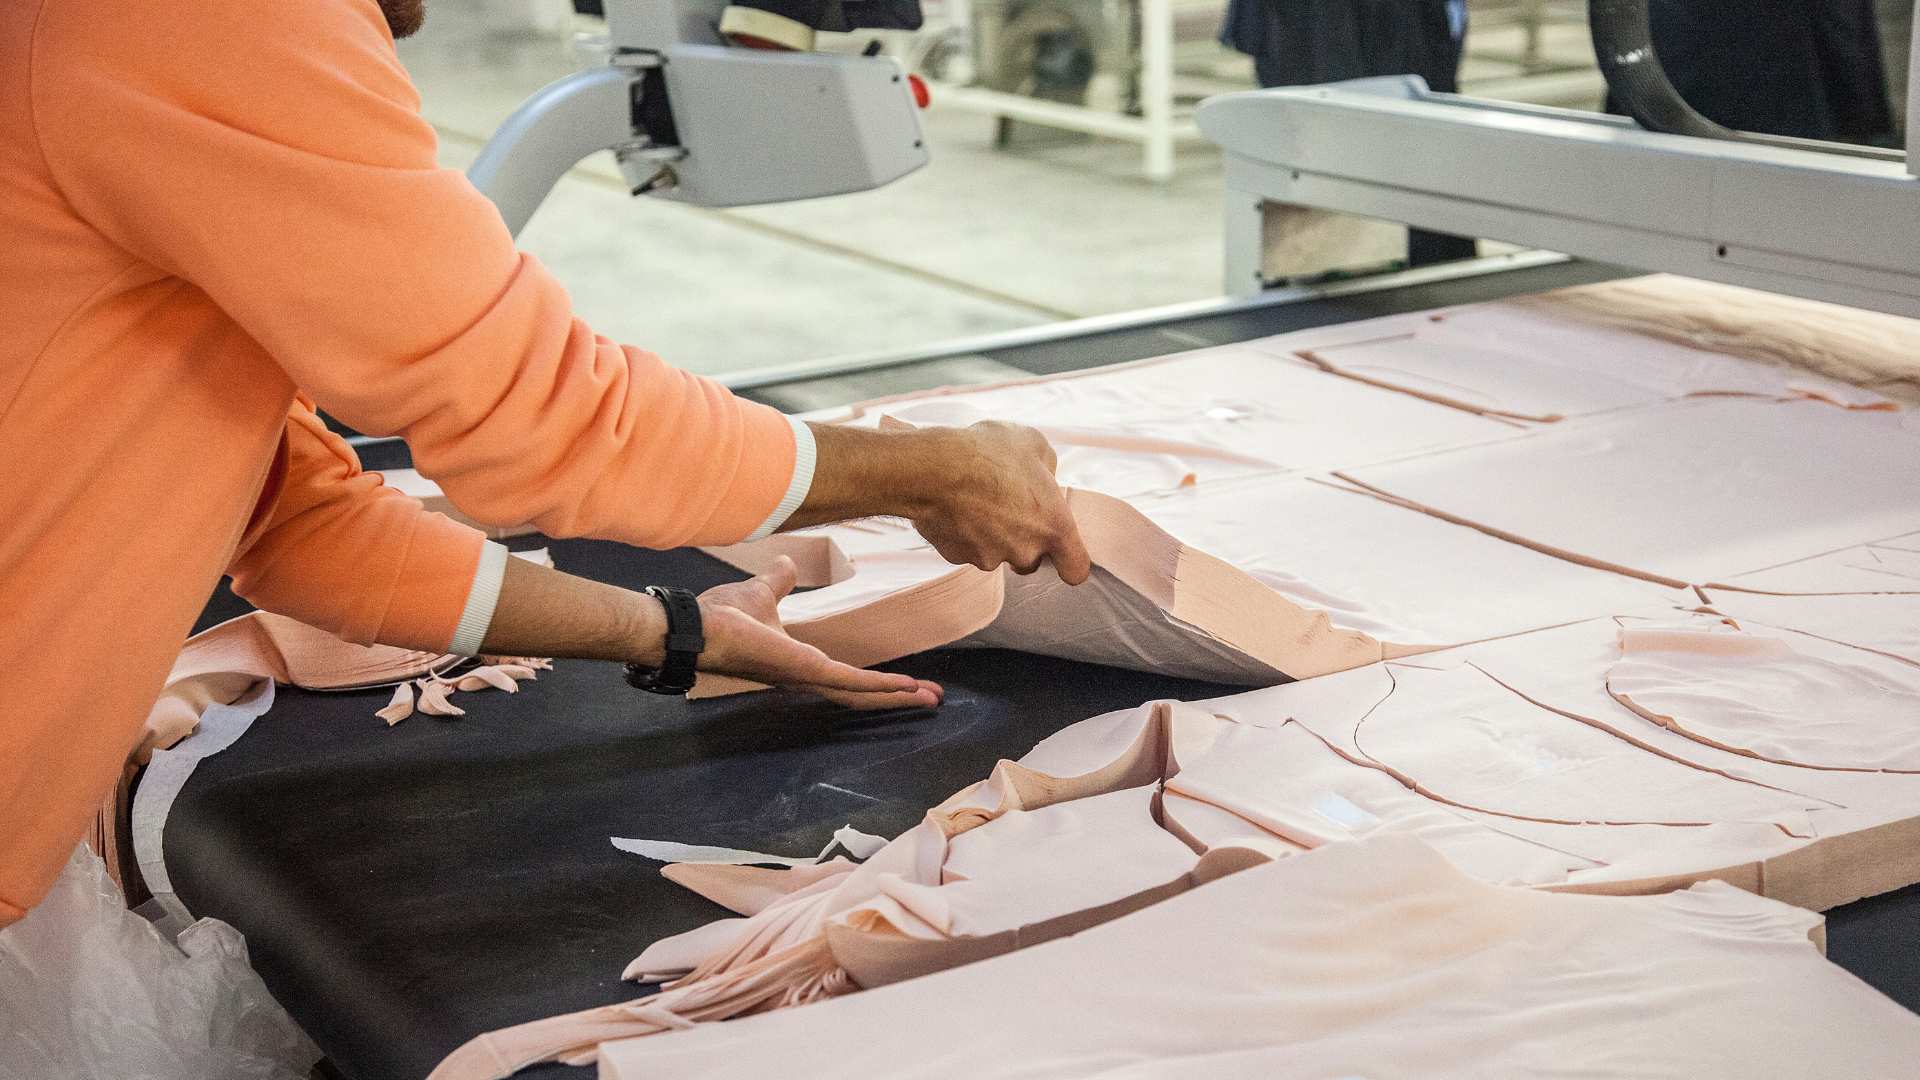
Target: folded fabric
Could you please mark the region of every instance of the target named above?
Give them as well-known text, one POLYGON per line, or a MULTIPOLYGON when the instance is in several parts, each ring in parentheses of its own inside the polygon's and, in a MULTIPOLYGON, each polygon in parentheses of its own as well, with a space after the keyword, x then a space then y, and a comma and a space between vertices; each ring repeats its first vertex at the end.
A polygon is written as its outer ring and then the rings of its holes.
POLYGON ((656 996, 522 1025, 476 1038, 454 1052, 432 1073, 434 1080, 501 1077, 540 1061, 590 1062, 597 1043, 775 1008, 789 1007, 968 963, 1083 929, 1253 863, 1300 850, 1286 840, 1248 828, 1236 843, 1197 849, 1177 823, 1165 820, 1159 783, 1209 746, 1222 723, 1206 713, 1163 703, 1129 713, 1130 724, 1080 726, 1075 738, 1035 749, 1029 765, 1003 761, 988 779, 956 794, 861 865, 841 860, 786 871, 719 864, 674 864, 666 876, 745 915, 656 943, 629 965, 626 977, 675 980, 656 996))
MULTIPOLYGON (((1354 667, 1389 655, 1381 642, 1360 631, 1335 627, 1323 610, 1297 603, 1225 561, 1175 539, 1126 501, 1094 492, 1070 489, 1067 500, 1096 568, 1092 582, 1069 590, 1049 567, 1029 577, 948 564, 903 521, 872 520, 831 527, 811 538, 832 545, 829 553, 814 552, 805 566, 839 571, 839 579, 803 578, 803 583, 827 586, 791 596, 780 608, 787 632, 840 660, 863 666, 953 643, 1019 648, 1067 658, 1245 685, 1267 684, 1354 667)), ((750 573, 806 540, 782 539, 708 551, 750 573)), ((695 697, 754 688, 754 684, 703 676, 695 697)))
MULTIPOLYGON (((1619 1071, 1743 1061, 1717 1027, 1702 1058, 1637 1055, 1629 1016, 1576 992, 1588 977, 1641 1003, 1659 986, 1701 989, 1651 1013, 1719 1024, 1705 951, 1622 931, 1614 953, 1605 911, 1692 918, 1688 900, 1560 908, 1594 915, 1594 943, 1525 930, 1557 893, 1652 894, 1715 880, 1816 911, 1920 880, 1920 772, 1907 718, 1920 713, 1912 597, 1861 585, 1920 581, 1920 428, 1876 395, 1783 368, 1810 358, 1838 371, 1821 334, 1887 363, 1912 327, 1872 321, 1857 343, 1823 310, 1795 308, 1711 353, 1717 324, 1653 305, 1615 326, 1579 299, 1564 318, 1525 303, 1353 324, 1096 372, 854 406, 838 423, 965 424, 988 416, 1039 424, 1058 452, 1069 502, 1097 569, 1089 585, 947 565, 903 520, 857 521, 711 552, 747 572, 791 554, 807 587, 780 605, 789 632, 850 663, 870 664, 945 644, 997 646, 1269 688, 1191 704, 1157 702, 1073 725, 944 803, 862 863, 838 859, 783 868, 709 863, 669 865, 662 873, 736 914, 649 946, 625 974, 667 986, 654 996, 486 1034, 454 1052, 436 1078, 498 1077, 538 1061, 592 1062, 622 1076, 671 1045, 725 1046, 730 1024, 596 1053, 598 1044, 824 1001, 945 972, 1014 970, 1002 953, 1178 907, 1197 886, 1272 861, 1304 865, 1336 848, 1334 880, 1374 881, 1346 859, 1445 860, 1383 891, 1529 895, 1507 922, 1463 923, 1461 965, 1533 962, 1531 941, 1548 942, 1547 988, 1505 975, 1549 1006, 1533 1015, 1489 973, 1453 989, 1448 916, 1422 932, 1418 904, 1362 974, 1440 1019, 1371 1041, 1313 1029, 1346 999, 1303 977, 1285 1027, 1209 1013, 1190 1026, 1204 1038, 1216 1022, 1249 1040, 1223 1053, 1185 1048, 1159 1001, 1144 993, 1128 1029, 1168 1040, 1112 1058, 1061 1057, 1059 1072, 1364 1075, 1435 1071, 1416 1049, 1454 1027, 1470 1036, 1451 1058, 1461 1075, 1523 1073, 1587 1056, 1619 1071), (1616 352, 1602 379, 1572 378, 1616 352), (1518 1042, 1485 1026, 1504 1014, 1518 1042)), ((941 1005, 914 998, 915 1010, 883 1021, 920 1045, 941 1005)), ((856 1067, 834 1047, 839 1071, 905 1072, 921 1060, 901 1048, 856 1067)), ((1312 968, 1309 945, 1367 956, 1330 932, 1284 943, 1312 968)), ((1207 927, 1220 946, 1265 930, 1222 916, 1207 927)), ((1743 926, 1774 905, 1715 898, 1743 926)), ((934 1057, 929 1076, 976 1065, 934 1057)), ((1087 978, 1113 986, 1099 962, 1081 961, 1087 978)), ((801 1067, 747 1056, 757 1073, 801 1067)), ((703 679, 702 694, 745 688, 703 679)))
POLYGON ((192 732, 209 704, 234 702, 260 679, 318 690, 343 690, 401 682, 460 661, 461 657, 375 645, 361 646, 287 617, 258 611, 224 622, 187 640, 149 717, 135 760, 143 763, 155 747, 168 748, 192 732))
POLYGON ((1417 841, 1385 837, 1318 850, 1228 877, 1074 936, 994 960, 811 1007, 604 1045, 599 1075, 608 1080, 721 1080, 764 1076, 1015 1077, 1530 1076, 1568 1073, 1614 1077, 1890 1077, 1908 1074, 1920 1054, 1920 1020, 1819 954, 1820 917, 1715 882, 1652 898, 1566 896, 1488 885, 1468 878, 1417 841))
MULTIPOLYGON (((149 713, 119 781, 97 811, 85 841, 104 860, 110 877, 131 897, 145 892, 131 850, 129 824, 133 785, 156 750, 170 749, 195 732, 209 707, 238 702, 264 680, 313 690, 332 691, 396 685, 392 699, 373 714, 392 726, 418 710, 429 715, 460 716, 465 711, 447 699, 452 692, 494 688, 513 693, 519 681, 533 679, 552 662, 544 658, 486 657, 480 666, 462 667, 468 657, 349 642, 300 621, 265 611, 254 611, 219 624, 187 639, 149 713)), ((515 553, 517 557, 551 567, 546 550, 515 553)))
MULTIPOLYGON (((1097 570, 1091 583, 1068 589, 1048 567, 1028 576, 948 565, 902 520, 853 522, 708 552, 752 573, 782 554, 794 556, 810 589, 784 600, 780 613, 790 633, 849 663, 868 665, 944 645, 1003 647, 1095 663, 1240 685, 1270 685, 1420 652, 1680 599, 1682 594, 1659 585, 1545 555, 1359 492, 1307 479, 1273 476, 1223 481, 1125 501, 1077 489, 1068 498, 1097 570)), ((708 678, 695 693, 702 696, 750 688, 750 684, 708 678)))
MULTIPOLYGON (((1695 319, 1648 299, 1654 286, 1634 282, 1623 294, 1634 317, 1588 318, 1594 297, 1583 290, 1351 323, 1073 374, 879 399, 821 415, 820 421, 865 426, 962 425, 989 418, 1035 424, 1051 441, 1097 570, 1091 586, 1069 592, 1045 569, 1030 577, 951 567, 898 519, 848 523, 708 552, 749 572, 793 553, 813 591, 787 598, 781 615, 796 636, 862 666, 947 644, 989 645, 1239 685, 1265 685, 1672 600, 1621 575, 1675 590, 1744 576, 1920 527, 1909 493, 1920 485, 1920 434, 1885 396, 1792 366, 1816 361, 1839 372, 1822 340, 1842 341, 1883 371, 1898 345, 1920 339, 1920 324, 1892 318, 1858 320, 1822 305, 1756 310, 1741 289, 1724 295, 1745 321, 1695 319), (1320 470, 1373 502, 1333 494, 1320 470)), ((747 690, 739 681, 704 679, 697 695, 747 690)), ((1722 295, 1702 285, 1702 303, 1722 295)))
MULTIPOLYGON (((1920 698, 1920 678, 1825 680, 1823 694, 1754 699, 1726 658, 1754 657, 1783 670, 1787 645, 1813 660, 1854 647, 1738 627, 1713 614, 1662 609, 1488 642, 1195 704, 1155 703, 1073 725, 949 800, 863 865, 843 861, 791 870, 716 865, 668 866, 666 875, 741 914, 653 945, 629 966, 627 976, 670 983, 660 995, 481 1036, 442 1065, 441 1080, 502 1075, 539 1060, 591 1061, 594 1043, 815 1001, 983 959, 1103 922, 1235 870, 1329 845, 1388 835, 1416 838, 1480 882, 1566 892, 1652 894, 1715 878, 1818 910, 1920 880, 1920 774, 1873 770, 1872 753, 1903 755, 1920 698), (1676 709, 1677 724, 1625 703, 1609 679, 1646 686, 1647 650, 1692 635, 1704 643, 1667 656, 1668 674, 1710 707, 1676 709), (1757 756, 1751 747, 1787 728, 1795 740, 1791 755, 1757 756), (1757 699, 1785 711, 1760 721, 1739 710, 1757 699), (1832 768, 1834 761, 1862 761, 1869 771, 1832 768)), ((1901 668, 1905 662, 1856 649, 1860 657, 1901 668)))

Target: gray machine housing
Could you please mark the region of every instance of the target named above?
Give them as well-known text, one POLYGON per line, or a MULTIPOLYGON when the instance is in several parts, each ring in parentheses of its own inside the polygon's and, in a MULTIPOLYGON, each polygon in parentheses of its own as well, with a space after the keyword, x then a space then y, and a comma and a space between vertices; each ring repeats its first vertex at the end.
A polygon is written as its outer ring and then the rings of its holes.
POLYGON ((498 129, 467 172, 470 180, 498 206, 510 230, 517 234, 561 176, 589 154, 611 149, 636 194, 650 194, 696 205, 722 207, 788 201, 866 190, 886 184, 923 166, 928 159, 917 106, 902 67, 894 58, 809 52, 784 53, 729 47, 714 30, 724 0, 608 0, 608 63, 556 81, 529 98, 498 129))

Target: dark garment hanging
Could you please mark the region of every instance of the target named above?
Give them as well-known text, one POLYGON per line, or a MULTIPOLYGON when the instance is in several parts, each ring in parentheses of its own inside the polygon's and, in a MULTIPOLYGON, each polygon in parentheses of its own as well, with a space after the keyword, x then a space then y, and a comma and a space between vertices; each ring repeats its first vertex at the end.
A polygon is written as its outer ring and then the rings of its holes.
POLYGON ((1650 0, 1651 34, 1665 71, 1684 99, 1707 118, 1737 130, 1807 138, 1893 145, 1893 127, 1873 0, 1650 0))
MULTIPOLYGON (((1421 75, 1434 91, 1456 92, 1462 39, 1449 15, 1449 0, 1231 0, 1220 35, 1221 43, 1254 58, 1257 78, 1263 88, 1318 84, 1372 76, 1407 74, 1421 75)), ((1409 229, 1409 264, 1422 265, 1474 257, 1477 248, 1473 239, 1409 229)))
POLYGON ((1461 46, 1449 17, 1447 0, 1231 0, 1221 34, 1222 43, 1254 58, 1261 87, 1308 85, 1379 75, 1416 74, 1424 77, 1432 90, 1455 92, 1461 46))

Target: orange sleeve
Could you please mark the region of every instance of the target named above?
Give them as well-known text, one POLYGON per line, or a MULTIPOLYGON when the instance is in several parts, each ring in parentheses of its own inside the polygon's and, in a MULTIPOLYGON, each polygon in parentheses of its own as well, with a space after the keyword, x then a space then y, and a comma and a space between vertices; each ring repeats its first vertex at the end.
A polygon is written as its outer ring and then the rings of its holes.
POLYGON ((453 637, 473 582, 484 538, 478 531, 423 508, 418 501, 383 485, 378 474, 363 471, 351 447, 323 424, 306 401, 290 408, 277 480, 263 498, 261 511, 230 567, 235 592, 261 608, 284 614, 360 643, 376 642, 429 651, 445 651, 453 637))
POLYGON ((784 417, 646 353, 599 337, 572 315, 566 292, 542 265, 516 250, 496 210, 458 173, 435 166, 435 140, 374 0, 183 0, 46 0, 33 50, 33 107, 48 169, 75 210, 113 243, 209 294, 320 405, 363 432, 406 436, 418 468, 474 519, 502 525, 531 522, 553 536, 589 535, 659 548, 739 541, 770 517, 785 497, 796 466, 796 436, 784 417))

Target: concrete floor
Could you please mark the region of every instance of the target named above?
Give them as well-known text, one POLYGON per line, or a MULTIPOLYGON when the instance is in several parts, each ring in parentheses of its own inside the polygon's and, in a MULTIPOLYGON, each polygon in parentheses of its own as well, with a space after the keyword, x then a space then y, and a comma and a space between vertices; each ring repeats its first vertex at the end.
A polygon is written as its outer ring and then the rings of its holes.
MULTIPOLYGON (((933 164, 881 190, 843 197, 731 211, 712 211, 628 196, 609 155, 597 155, 565 178, 522 234, 522 246, 552 266, 572 292, 577 309, 599 333, 655 350, 677 365, 710 373, 916 346, 963 336, 1213 296, 1220 292, 1219 156, 1203 143, 1182 146, 1175 178, 1161 185, 1140 178, 1137 146, 1026 128, 1010 150, 994 149, 989 117, 941 108, 937 95, 924 117, 933 164)), ((502 18, 500 0, 432 0, 426 30, 401 45, 401 55, 422 92, 425 114, 441 133, 443 164, 464 169, 492 129, 531 91, 575 69, 577 61, 560 35, 502 18)), ((1527 79, 1516 63, 1517 31, 1493 27, 1471 39, 1465 75, 1510 97, 1538 85, 1564 98, 1598 97, 1576 71, 1588 53, 1583 26, 1549 28, 1545 52, 1575 74, 1527 79)))

